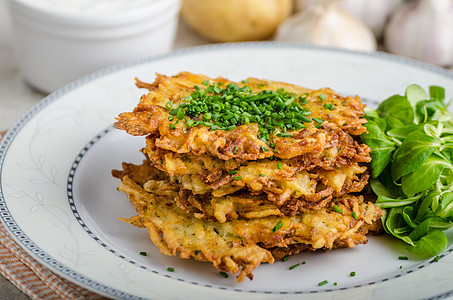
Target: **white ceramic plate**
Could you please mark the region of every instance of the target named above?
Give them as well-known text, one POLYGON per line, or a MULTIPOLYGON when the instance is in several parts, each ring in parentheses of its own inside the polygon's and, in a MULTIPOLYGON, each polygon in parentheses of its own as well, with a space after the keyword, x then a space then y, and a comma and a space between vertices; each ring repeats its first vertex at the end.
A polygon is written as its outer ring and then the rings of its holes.
POLYGON ((304 299, 333 298, 404 299, 443 298, 453 294, 451 283, 453 279, 453 255, 447 250, 438 261, 398 260, 399 255, 407 255, 404 245, 386 236, 372 237, 367 245, 325 253, 298 254, 285 262, 276 262, 272 265, 262 265, 254 272, 255 280, 237 283, 233 275, 225 280, 211 264, 163 256, 149 239, 145 229, 139 229, 118 220, 118 216, 129 217, 136 213, 124 195, 116 191, 118 181, 110 176, 111 169, 120 168, 123 161, 139 162, 142 158, 138 151, 144 144, 144 137, 132 137, 113 129, 112 124, 118 113, 131 110, 145 91, 137 89, 134 85, 134 76, 146 82, 153 82, 156 72, 172 76, 182 70, 239 80, 250 76, 294 83, 313 88, 330 87, 344 94, 359 94, 371 107, 392 94, 404 92, 406 85, 416 83, 426 88, 430 85, 444 86, 450 94, 453 90, 453 74, 439 68, 381 53, 369 54, 290 44, 260 43, 245 43, 208 46, 188 49, 161 56, 110 68, 84 78, 50 95, 22 117, 6 135, 0 147, 0 212, 4 225, 23 248, 39 261, 58 274, 86 288, 111 298, 130 299, 214 299, 265 299, 300 298, 302 294, 304 299), (302 263, 298 268, 288 270, 295 263, 302 263), (317 285, 324 280, 329 281, 324 286, 317 285), (166 267, 173 267, 176 271, 168 272, 166 267), (143 250, 148 256, 139 255, 143 250))

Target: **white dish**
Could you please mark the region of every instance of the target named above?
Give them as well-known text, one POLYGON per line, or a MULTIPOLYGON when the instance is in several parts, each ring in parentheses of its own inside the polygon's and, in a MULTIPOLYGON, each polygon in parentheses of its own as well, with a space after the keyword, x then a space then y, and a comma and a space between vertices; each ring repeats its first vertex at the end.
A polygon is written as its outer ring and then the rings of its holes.
POLYGON ((407 254, 402 244, 386 236, 372 237, 367 245, 325 253, 300 254, 287 261, 258 267, 253 281, 236 282, 234 276, 224 279, 211 264, 162 256, 149 239, 146 231, 117 220, 119 216, 128 217, 136 213, 124 195, 116 191, 118 181, 110 176, 110 170, 120 167, 122 161, 139 162, 142 158, 138 150, 143 146, 144 138, 129 136, 112 128, 113 119, 118 113, 131 110, 145 91, 137 89, 134 85, 134 76, 148 83, 154 80, 155 72, 172 75, 182 70, 239 80, 251 76, 289 82, 313 88, 330 87, 344 94, 359 94, 371 107, 392 94, 402 93, 408 84, 417 83, 424 87, 435 84, 446 88, 450 94, 453 90, 453 74, 438 68, 383 53, 361 53, 291 44, 269 43, 242 43, 217 45, 192 48, 136 62, 112 67, 79 80, 50 95, 24 115, 5 136, 0 147, 0 215, 5 226, 22 247, 39 261, 58 274, 81 286, 111 298, 126 299, 165 299, 169 298, 194 299, 288 299, 342 298, 401 299, 443 298, 453 294, 451 283, 453 279, 453 256, 451 246, 438 261, 401 261, 397 257, 407 254), (287 270, 293 264, 307 262, 293 270, 287 270), (318 286, 322 280, 329 280, 327 285, 318 286), (146 251, 148 256, 139 255, 140 251, 146 251), (167 267, 173 267, 175 272, 166 271, 167 267))
POLYGON ((22 76, 27 83, 39 90, 46 92, 52 92, 74 80, 108 66, 167 52, 172 48, 177 29, 179 9, 181 4, 181 0, 125 1, 68 1, 61 1, 7 0, 7 6, 11 23, 12 35, 15 47, 15 52, 22 76), (103 7, 105 12, 97 11, 103 7))

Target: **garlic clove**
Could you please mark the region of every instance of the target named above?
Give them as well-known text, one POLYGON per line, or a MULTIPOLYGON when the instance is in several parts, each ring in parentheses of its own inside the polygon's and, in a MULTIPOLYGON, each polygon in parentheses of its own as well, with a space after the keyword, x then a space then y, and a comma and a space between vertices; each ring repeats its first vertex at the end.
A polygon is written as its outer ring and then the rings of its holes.
POLYGON ((448 66, 453 65, 453 0, 422 0, 420 1, 404 3, 392 16, 388 24, 385 29, 384 38, 384 45, 387 51, 397 54, 402 55, 421 60, 440 66, 448 66))
MULTIPOLYGON (((405 0, 376 0, 372 1, 368 0, 344 0, 338 7, 350 13, 365 23, 373 32, 377 38, 381 38, 384 30, 385 25, 390 15, 394 9, 405 0)), ((302 0, 307 1, 309 0, 302 0)))
POLYGON ((337 8, 336 5, 321 4, 319 5, 312 5, 297 13, 285 20, 278 28, 273 40, 280 41, 286 41, 307 43, 311 44, 337 47, 355 50, 372 51, 376 50, 377 44, 374 36, 370 29, 359 20, 351 15, 337 8))

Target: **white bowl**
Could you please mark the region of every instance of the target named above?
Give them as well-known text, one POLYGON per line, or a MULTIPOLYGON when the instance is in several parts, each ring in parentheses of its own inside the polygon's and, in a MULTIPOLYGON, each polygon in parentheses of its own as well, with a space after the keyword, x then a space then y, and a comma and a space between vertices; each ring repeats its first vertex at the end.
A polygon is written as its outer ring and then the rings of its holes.
POLYGON ((46 92, 51 92, 80 77, 107 66, 166 52, 170 50, 173 45, 178 22, 178 14, 182 0, 135 0, 136 5, 130 5, 135 1, 127 0, 114 0, 104 1, 82 0, 75 1, 59 0, 8 0, 8 5, 17 60, 24 80, 36 89, 46 92), (89 3, 102 5, 88 7, 89 3))

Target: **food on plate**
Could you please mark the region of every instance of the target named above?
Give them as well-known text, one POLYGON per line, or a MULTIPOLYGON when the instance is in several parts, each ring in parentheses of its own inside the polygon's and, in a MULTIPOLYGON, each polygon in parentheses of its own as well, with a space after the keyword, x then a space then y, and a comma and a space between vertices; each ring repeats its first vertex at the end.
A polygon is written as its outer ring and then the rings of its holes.
POLYGON ((376 204, 388 211, 383 221, 385 231, 410 245, 408 249, 416 255, 423 258, 438 255, 446 249, 448 241, 443 231, 453 227, 453 115, 449 112, 443 87, 429 86, 429 96, 419 85, 411 85, 407 88, 404 96, 394 95, 382 102, 376 110, 369 110, 366 114, 368 132, 363 134, 362 138, 372 149, 371 173, 373 177, 371 187, 378 197, 376 204))
POLYGON ((252 278, 252 272, 261 262, 273 263, 276 259, 303 251, 328 250, 343 247, 353 247, 367 242, 367 232, 380 232, 383 211, 366 196, 361 194, 369 179, 370 148, 360 140, 360 135, 366 132, 363 105, 358 97, 342 96, 327 88, 313 90, 286 83, 250 78, 239 82, 182 72, 174 76, 158 75, 152 84, 137 81, 137 87, 149 89, 133 111, 119 114, 115 127, 134 135, 146 137, 145 158, 140 166, 124 162, 121 170, 115 170, 111 173, 122 181, 118 190, 125 192, 139 214, 123 221, 148 229, 152 241, 164 254, 175 255, 179 252, 180 257, 212 262, 214 266, 225 272, 239 273, 237 280, 241 281, 246 277, 252 278))
MULTIPOLYGON (((139 215, 123 220, 135 226, 147 228, 151 239, 164 255, 179 255, 180 257, 212 262, 214 266, 225 272, 239 273, 237 280, 241 281, 246 277, 253 278, 252 272, 261 262, 273 263, 275 259, 280 259, 283 253, 296 253, 302 250, 331 249, 343 247, 353 247, 367 242, 366 234, 370 231, 378 231, 380 227, 376 222, 382 215, 381 209, 369 201, 365 203, 362 196, 349 196, 338 198, 330 202, 328 207, 307 210, 306 212, 292 216, 273 215, 244 218, 240 216, 220 223, 215 219, 219 214, 223 214, 222 209, 213 213, 217 216, 206 217, 201 213, 195 213, 191 211, 203 211, 201 207, 189 199, 192 195, 183 192, 182 188, 171 181, 171 177, 155 168, 146 160, 141 166, 123 164, 123 171, 114 171, 114 175, 122 179, 118 189, 126 194, 139 215), (187 202, 189 207, 185 210, 178 202, 187 202), (138 183, 126 174, 131 174, 137 178, 138 183), (335 205, 337 209, 331 209, 335 205)), ((236 214, 235 210, 224 213, 224 215, 236 214)), ((207 203, 212 209, 217 203, 207 203)), ((268 209, 277 209, 268 204, 268 209)))

